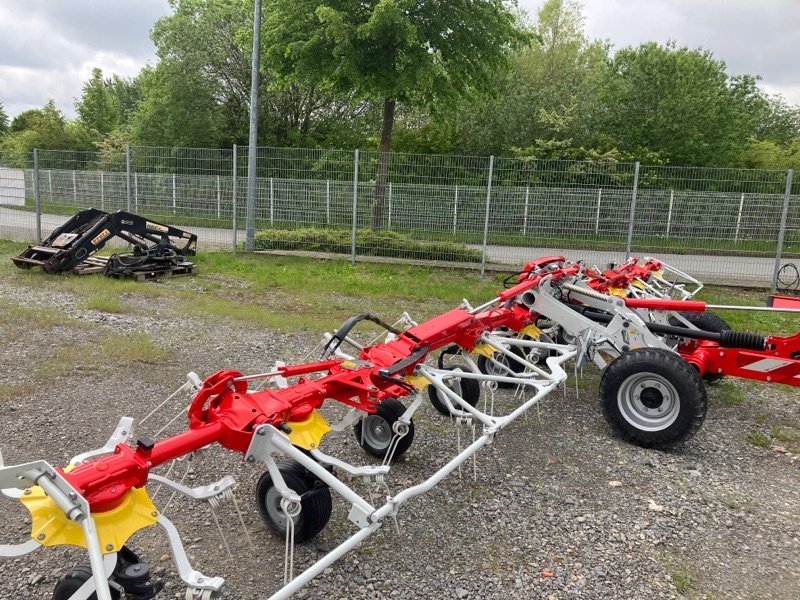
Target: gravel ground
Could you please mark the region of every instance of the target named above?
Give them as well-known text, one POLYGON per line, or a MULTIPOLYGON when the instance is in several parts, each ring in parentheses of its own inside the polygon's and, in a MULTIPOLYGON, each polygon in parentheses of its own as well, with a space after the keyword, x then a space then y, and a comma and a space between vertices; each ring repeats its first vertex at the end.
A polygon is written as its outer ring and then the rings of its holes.
MULTIPOLYGON (((477 479, 468 468, 447 478, 434 491, 403 506, 398 519, 399 534, 391 522, 296 595, 300 598, 363 599, 584 598, 588 599, 747 598, 800 598, 800 462, 790 435, 800 429, 800 395, 797 390, 734 381, 709 388, 710 410, 704 429, 678 451, 662 452, 641 449, 616 440, 603 420, 597 396, 599 373, 587 367, 576 388, 560 390, 505 431, 476 458, 477 479), (763 448, 747 440, 760 431, 768 442, 763 448)), ((62 466, 75 454, 103 444, 123 414, 140 420, 182 383, 188 370, 204 376, 226 367, 254 373, 268 369, 276 358, 298 362, 317 344, 317 336, 260 330, 235 321, 187 317, 181 297, 125 294, 121 315, 88 310, 55 279, 35 288, 20 286, 13 276, 0 279, 0 305, 9 316, 0 319, 0 385, 0 446, 8 465, 41 458, 62 466), (107 361, 88 356, 101 339, 122 345, 144 332, 166 353, 156 364, 141 364, 122 352, 107 361), (10 309, 19 305, 59 312, 65 324, 10 309)), ((267 532, 251 499, 260 472, 220 448, 211 448, 176 466, 172 476, 198 486, 232 473, 239 483, 237 498, 254 547, 248 545, 232 505, 220 507, 218 516, 234 559, 229 558, 208 508, 158 492, 154 501, 181 531, 196 570, 227 578, 225 598, 256 599, 281 587, 283 542, 267 532)), ((455 427, 426 404, 415 416, 416 436, 411 449, 392 470, 391 492, 423 479, 456 452, 455 427)), ((59 576, 85 558, 77 548, 48 548, 2 564, 0 598, 49 598, 59 576)), ((165 539, 158 530, 144 530, 130 544, 149 561, 166 586, 159 598, 183 597, 183 588, 168 557, 165 539)), ((296 567, 302 569, 356 530, 346 519, 347 506, 336 496, 330 525, 313 541, 297 548, 296 567)), ((4 525, 3 543, 21 543, 29 537, 29 518, 18 502, 0 496, 4 525)), ((369 464, 350 432, 326 436, 324 451, 358 464, 369 464)), ((186 397, 176 397, 159 415, 136 430, 152 435, 186 406, 186 397)), ((193 281, 174 279, 158 285, 192 290, 193 281)), ((181 416, 165 433, 180 431, 186 422, 181 416)), ((511 398, 500 397, 500 406, 510 406, 511 398)), ((340 408, 326 405, 327 414, 340 408)))

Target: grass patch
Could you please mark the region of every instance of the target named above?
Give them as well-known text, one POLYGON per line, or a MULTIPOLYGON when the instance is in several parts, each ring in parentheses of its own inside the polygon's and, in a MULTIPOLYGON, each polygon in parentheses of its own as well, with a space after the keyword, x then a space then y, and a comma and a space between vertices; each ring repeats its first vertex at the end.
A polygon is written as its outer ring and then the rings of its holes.
POLYGON ((315 315, 303 311, 296 313, 278 311, 261 306, 257 303, 240 301, 212 296, 198 298, 186 307, 185 313, 189 314, 228 318, 259 327, 284 331, 312 331, 319 332, 334 328, 340 324, 337 320, 327 318, 319 318, 315 315))
POLYGON ((169 353, 155 344, 150 336, 145 334, 131 334, 123 336, 104 337, 88 340, 82 340, 66 345, 58 347, 50 356, 44 357, 34 370, 35 378, 41 381, 77 374, 101 373, 137 365, 156 365, 164 363, 169 357, 169 353))
POLYGON ((0 386, 0 404, 8 403, 16 401, 20 401, 20 399, 28 397, 33 394, 36 388, 35 384, 15 384, 11 383, 0 386))
POLYGON ((107 313, 117 314, 125 312, 125 310, 118 298, 106 296, 91 296, 84 302, 84 308, 107 313))
POLYGON ((113 366, 141 364, 154 365, 161 364, 169 358, 169 352, 156 345, 148 334, 137 333, 124 336, 116 336, 99 340, 98 349, 102 358, 107 358, 108 362, 113 362, 113 366))
POLYGON ((714 387, 716 390, 720 400, 723 404, 730 407, 741 406, 745 401, 744 393, 738 385, 732 382, 723 382, 714 387))
MULTIPOLYGON (((800 331, 800 317, 795 313, 791 313, 732 310, 713 310, 735 330, 740 331, 749 331, 762 334, 781 335, 792 335, 800 331)), ((716 286, 708 286, 701 291, 697 298, 711 304, 765 307, 770 290, 764 289, 735 288, 716 286)))
MULTIPOLYGON (((477 263, 481 261, 481 251, 468 248, 463 244, 449 241, 420 241, 416 235, 400 233, 392 230, 359 229, 356 234, 356 254, 362 256, 379 256, 397 258, 428 260, 442 260, 477 263)), ((315 252, 348 253, 352 251, 352 232, 348 230, 325 228, 304 228, 302 229, 271 229, 258 232, 255 237, 255 249, 260 250, 299 250, 315 252)))
POLYGON ((800 432, 799 432, 793 428, 785 428, 778 425, 771 425, 771 434, 773 438, 784 443, 794 443, 800 441, 800 432))
POLYGON ((770 446, 771 440, 769 436, 760 431, 756 431, 749 434, 747 438, 748 442, 753 445, 762 448, 767 448, 770 446))
MULTIPOLYGON (((21 305, 13 301, 0 298, 0 325, 4 325, 2 330, 10 332, 20 329, 23 325, 26 329, 32 326, 38 329, 48 330, 57 327, 69 327, 84 328, 85 324, 54 309, 46 308, 35 308, 21 305)), ((4 336, 0 335, 0 340, 4 336)))
POLYGON ((695 583, 690 570, 687 564, 682 563, 672 567, 669 571, 670 576, 678 592, 685 594, 695 589, 695 583))

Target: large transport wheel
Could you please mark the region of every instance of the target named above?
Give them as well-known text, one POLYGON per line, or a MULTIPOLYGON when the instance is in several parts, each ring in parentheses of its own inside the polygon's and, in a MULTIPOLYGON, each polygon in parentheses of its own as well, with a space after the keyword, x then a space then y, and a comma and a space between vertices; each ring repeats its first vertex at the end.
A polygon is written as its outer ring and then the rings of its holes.
MULTIPOLYGON (((445 380, 445 385, 451 389, 458 395, 462 397, 469 405, 474 407, 480 399, 480 385, 478 381, 474 379, 456 377, 445 380)), ((437 411, 446 416, 452 416, 443 397, 441 397, 439 390, 432 385, 428 386, 428 394, 432 405, 437 411)), ((448 370, 453 370, 455 367, 449 367, 448 370)), ((460 408, 451 402, 456 409, 460 408)), ((480 359, 478 365, 480 366, 480 359)))
MULTIPOLYGON (((378 458, 385 458, 395 435, 393 424, 402 416, 406 409, 404 405, 398 400, 391 398, 385 400, 378 405, 375 413, 367 415, 354 425, 354 433, 358 442, 366 452, 378 458)), ((411 419, 406 434, 398 440, 392 457, 394 461, 404 454, 410 447, 414 437, 414 423, 411 419)))
MULTIPOLYGON (((699 313, 687 312, 681 312, 680 315, 700 330, 716 333, 732 329, 727 322, 716 314, 711 312, 703 312, 699 313)), ((724 375, 716 373, 705 372, 702 379, 708 383, 715 383, 723 379, 724 375)), ((679 325, 681 324, 674 321, 670 324, 679 325)))
POLYGON ((625 440, 643 447, 663 449, 673 447, 692 437, 701 427, 707 411, 707 397, 704 385, 696 370, 676 353, 665 349, 643 348, 624 353, 605 369, 600 383, 600 396, 606 419, 615 431, 625 440))
MULTIPOLYGON (((296 542, 304 542, 316 536, 325 526, 331 517, 332 503, 330 489, 325 483, 309 472, 295 460, 277 462, 278 468, 287 486, 301 497, 301 511, 294 519, 294 538, 296 542)), ((278 535, 285 536, 288 518, 281 506, 282 496, 275 486, 268 470, 260 478, 256 487, 256 501, 260 515, 267 525, 278 535)))

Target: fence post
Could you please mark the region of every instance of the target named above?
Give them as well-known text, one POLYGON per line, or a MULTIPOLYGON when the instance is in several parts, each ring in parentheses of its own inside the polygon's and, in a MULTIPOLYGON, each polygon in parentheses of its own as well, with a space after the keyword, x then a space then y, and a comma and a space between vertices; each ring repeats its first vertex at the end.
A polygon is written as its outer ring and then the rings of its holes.
POLYGON ((674 190, 671 188, 670 193, 668 208, 667 224, 666 229, 666 233, 665 237, 668 238, 670 237, 671 227, 671 223, 673 210, 674 198, 674 190))
POLYGON ((455 186, 454 211, 453 209, 453 234, 455 235, 457 231, 457 225, 458 203, 458 186, 455 186))
POLYGON ((771 287, 771 292, 774 293, 777 288, 777 282, 778 276, 781 266, 782 252, 786 227, 788 214, 789 201, 790 201, 793 176, 793 169, 789 169, 787 173, 786 188, 785 187, 784 201, 776 253, 776 257, 771 287))
POLYGON ((138 192, 138 172, 133 172, 134 178, 134 206, 137 213, 139 208, 139 204, 138 199, 139 201, 138 192))
POLYGON ((391 230, 392 220, 392 184, 391 181, 388 185, 388 223, 387 228, 391 230))
POLYGON ((490 156, 486 203, 485 208, 485 216, 484 231, 482 249, 481 267, 480 274, 482 278, 485 272, 486 256, 488 236, 490 202, 491 196, 493 174, 494 156, 490 156))
POLYGON ((633 186, 630 209, 629 222, 629 226, 625 253, 627 259, 631 257, 631 251, 635 217, 635 215, 637 196, 640 167, 640 163, 638 160, 635 164, 635 169, 633 186))
POLYGON ((104 173, 102 170, 100 173, 100 192, 101 206, 101 210, 105 211, 104 204, 104 173))
POLYGON ((529 193, 530 189, 528 185, 525 192, 524 210, 523 219, 523 235, 527 235, 527 226, 529 207, 529 193))
POLYGON ((358 175, 359 165, 359 150, 356 148, 354 156, 354 172, 353 195, 352 222, 351 256, 351 261, 354 266, 356 263, 356 238, 357 216, 358 175))
POLYGON ((739 205, 735 234, 735 242, 739 242, 738 241, 740 230, 740 226, 743 209, 744 199, 746 193, 742 192, 739 205))
POLYGON ((131 153, 130 144, 126 144, 125 156, 126 162, 126 200, 127 198, 126 210, 131 213, 131 153))
POLYGON ((326 225, 330 225, 331 220, 330 213, 330 200, 331 202, 330 193, 330 180, 326 180, 326 225))
POLYGON ((596 209, 595 230, 595 235, 599 234, 599 225, 601 208, 602 192, 602 187, 598 191, 597 205, 596 209))
POLYGON ((173 173, 172 180, 172 207, 173 213, 176 213, 176 175, 177 174, 173 173))
POLYGON ((73 193, 73 203, 76 207, 77 205, 77 191, 76 174, 76 170, 72 170, 73 193))
POLYGON ((220 177, 221 176, 217 175, 216 180, 217 202, 217 208, 216 215, 218 219, 221 217, 221 194, 220 177))
POLYGON ((236 254, 237 248, 237 235, 238 231, 237 216, 237 181, 238 161, 237 156, 238 152, 236 143, 233 147, 232 183, 232 250, 234 254, 236 254))
POLYGON ((38 149, 34 148, 33 152, 34 168, 34 187, 35 209, 35 218, 37 237, 39 243, 43 242, 42 241, 41 216, 41 200, 39 180, 40 173, 39 172, 38 149))
POLYGON ((52 174, 52 170, 48 168, 48 181, 49 199, 51 202, 54 200, 53 195, 52 174))
POLYGON ((269 193, 270 211, 269 209, 270 215, 270 225, 273 226, 274 224, 274 179, 270 176, 269 183, 269 193))

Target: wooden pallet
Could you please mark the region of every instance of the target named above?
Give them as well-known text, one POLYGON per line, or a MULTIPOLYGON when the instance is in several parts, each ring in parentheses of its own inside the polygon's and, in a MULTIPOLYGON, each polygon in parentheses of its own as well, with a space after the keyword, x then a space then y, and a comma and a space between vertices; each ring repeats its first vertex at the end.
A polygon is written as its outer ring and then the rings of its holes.
POLYGON ((108 257, 95 257, 93 256, 88 258, 74 268, 70 272, 77 275, 80 275, 96 273, 104 273, 108 261, 108 257))
POLYGON ((193 275, 197 273, 197 266, 189 262, 189 265, 181 266, 182 265, 163 270, 155 271, 133 272, 120 277, 131 278, 141 281, 155 279, 161 277, 174 277, 188 275, 193 275))
MULTIPOLYGON (((129 273, 111 275, 117 279, 125 278, 134 279, 138 281, 150 280, 160 277, 173 277, 187 275, 193 275, 197 273, 197 267, 192 263, 183 263, 176 266, 161 270, 145 271, 133 271, 129 273)), ((86 259, 71 271, 72 274, 81 275, 97 273, 104 273, 108 262, 108 257, 95 257, 93 256, 86 259)))

